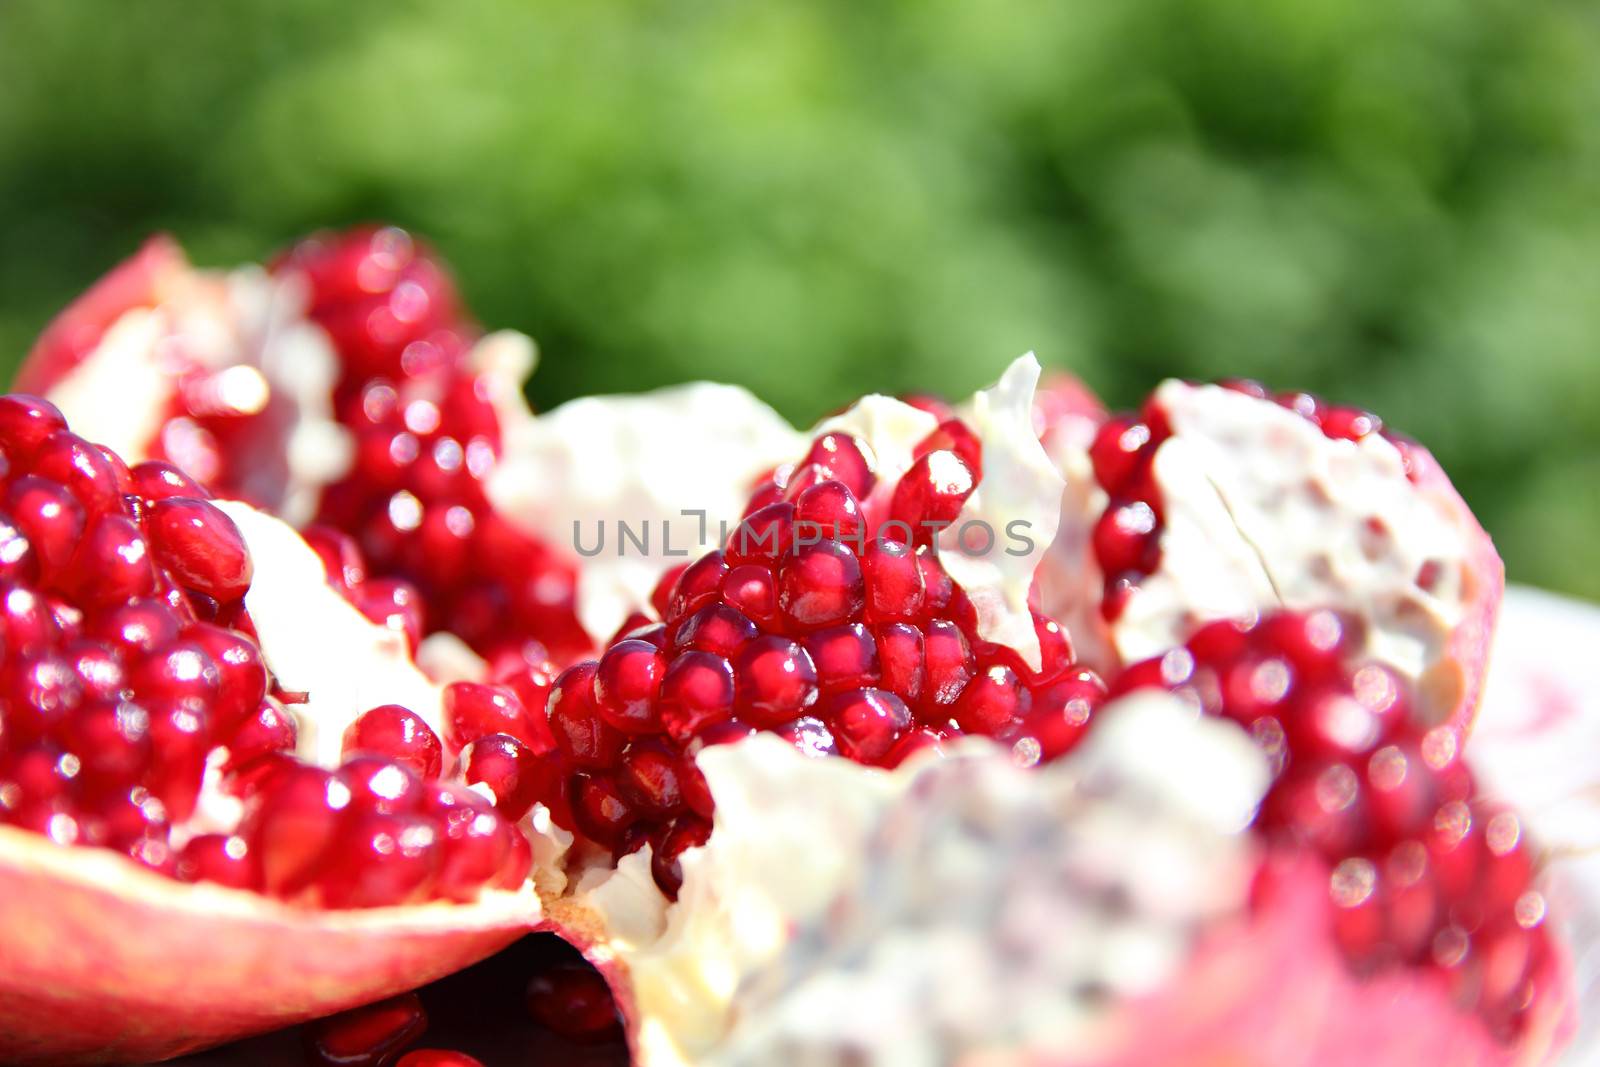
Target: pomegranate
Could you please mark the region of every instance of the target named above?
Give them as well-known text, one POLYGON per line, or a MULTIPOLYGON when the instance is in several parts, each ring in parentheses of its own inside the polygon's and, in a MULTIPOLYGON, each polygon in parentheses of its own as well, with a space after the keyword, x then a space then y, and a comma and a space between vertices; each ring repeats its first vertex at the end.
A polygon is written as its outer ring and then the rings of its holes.
POLYGON ((1041 576, 1045 604, 1060 611, 1090 662, 1107 671, 1174 646, 1213 618, 1247 619, 1279 607, 1301 610, 1327 607, 1360 615, 1372 654, 1413 683, 1418 714, 1429 722, 1468 726, 1478 700, 1484 660, 1503 581, 1502 566, 1488 538, 1425 448, 1385 430, 1376 416, 1297 393, 1272 396, 1253 381, 1201 386, 1175 381, 1160 385, 1137 413, 1105 420, 1088 448, 1061 447, 1055 455, 1068 479, 1060 534, 1041 576))
MULTIPOLYGON (((637 1063, 933 1060, 1146 1063, 1543 1062, 1566 1037, 1571 995, 1540 854, 1513 811, 1481 792, 1461 759, 1501 582, 1494 551, 1424 450, 1383 434, 1373 417, 1250 386, 1163 385, 1137 418, 1110 419, 1071 381, 1037 392, 1038 365, 1025 358, 965 405, 868 397, 801 437, 736 392, 709 385, 527 414, 517 388, 532 347, 507 334, 477 338, 439 265, 397 231, 371 229, 303 244, 273 268, 277 286, 338 356, 305 406, 244 357, 294 417, 358 444, 302 478, 287 437, 242 408, 203 424, 186 399, 128 438, 133 469, 72 439, 41 401, 0 413, 6 460, 0 579, 34 598, 2 597, 6 707, 3 766, 19 825, 0 828, 0 865, 22 906, 0 934, 21 960, 5 976, 0 1055, 39 1062, 158 1056, 397 995, 542 925, 561 932, 599 969, 529 981, 529 1011, 575 1040, 623 1029, 637 1063), (572 520, 677 517, 706 520, 681 541, 659 526, 652 548, 588 555, 572 520), (252 498, 310 526, 304 535, 248 506, 208 497, 204 474, 232 496, 259 449, 288 471, 252 498), (119 703, 158 705, 160 760, 144 762, 119 703), (131 775, 141 801, 100 809, 93 783, 131 775), (207 448, 209 468, 164 443, 178 422, 207 448), (594 634, 613 634, 596 659, 568 665, 594 634), (187 976, 224 976, 198 997, 187 976)), ((75 306, 34 354, 38 386, 76 399, 93 434, 117 371, 139 379, 169 345, 171 249, 155 246, 75 306)), ((418 1032, 403 999, 308 1030, 313 1054, 393 1059, 418 1032)))
POLYGON ((215 500, 157 460, 127 468, 116 454, 79 438, 48 401, 12 394, 0 399, 6 569, 0 589, 0 858, 9 904, 0 914, 7 966, 0 980, 0 1057, 8 1061, 136 1060, 169 1055, 406 988, 493 951, 539 919, 538 901, 525 886, 532 853, 511 812, 458 783, 440 779, 441 693, 410 663, 404 636, 369 621, 327 581, 322 560, 291 528, 241 503, 215 500))

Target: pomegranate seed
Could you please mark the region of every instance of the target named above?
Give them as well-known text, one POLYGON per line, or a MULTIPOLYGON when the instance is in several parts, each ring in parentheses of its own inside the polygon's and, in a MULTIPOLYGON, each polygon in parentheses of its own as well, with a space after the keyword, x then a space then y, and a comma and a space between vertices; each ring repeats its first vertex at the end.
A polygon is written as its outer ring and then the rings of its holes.
POLYGON ((808 715, 776 728, 774 732, 796 747, 805 755, 815 757, 838 754, 838 747, 832 733, 822 721, 808 715))
POLYGON ((818 697, 818 672, 809 654, 799 644, 779 635, 765 635, 751 642, 740 654, 737 671, 737 701, 741 717, 758 726, 776 726, 800 716, 815 703, 818 697))
POLYGON ((803 630, 815 629, 845 621, 861 610, 864 600, 864 586, 860 565, 855 555, 838 541, 824 540, 817 543, 798 547, 793 555, 784 561, 779 572, 779 604, 785 618, 791 625, 803 630))
POLYGON ((875 538, 867 546, 861 558, 867 588, 866 611, 870 621, 891 621, 914 620, 922 614, 926 597, 926 584, 920 562, 909 545, 875 538))
POLYGON ((679 758, 663 745, 637 741, 622 755, 617 774, 617 783, 626 799, 654 816, 667 816, 678 810, 683 804, 681 781, 682 767, 679 758))
POLYGON ((345 822, 317 882, 325 907, 352 908, 393 906, 425 898, 442 862, 441 835, 437 823, 423 816, 352 812, 345 822))
POLYGON ((253 854, 244 838, 235 835, 205 834, 193 838, 179 851, 176 862, 176 875, 182 882, 207 881, 237 889, 256 890, 261 887, 261 872, 253 854))
POLYGON ((202 645, 195 641, 183 640, 148 655, 134 664, 130 671, 132 685, 145 699, 185 703, 197 708, 209 707, 220 688, 222 675, 216 662, 202 645))
POLYGON ((146 653, 170 646, 176 641, 181 628, 180 619, 167 604, 158 600, 135 600, 114 609, 91 623, 89 634, 121 650, 124 655, 146 653))
POLYGON ((558 747, 579 766, 604 767, 612 765, 624 742, 624 736, 602 717, 594 693, 597 664, 589 661, 569 668, 557 677, 548 704, 548 721, 558 747))
POLYGON ((52 576, 62 573, 71 559, 85 528, 85 510, 64 486, 34 476, 24 476, 11 483, 6 495, 6 509, 12 521, 26 540, 45 575, 52 576))
POLYGON ((473 741, 461 753, 462 778, 469 784, 481 784, 492 790, 496 799, 496 809, 506 818, 512 821, 519 820, 539 797, 542 782, 539 760, 521 741, 507 734, 499 733, 484 736, 473 741))
POLYGON ((664 620, 670 622, 683 618, 712 602, 717 596, 721 583, 728 570, 728 564, 724 561, 720 552, 712 552, 691 563, 679 577, 669 598, 668 609, 663 615, 664 620))
POLYGON ((1016 672, 1007 666, 995 664, 983 670, 966 686, 953 708, 953 718, 965 732, 990 735, 1000 733, 1019 720, 1031 709, 1031 697, 1016 672))
POLYGON ((648 733, 659 729, 660 722, 655 705, 667 667, 663 652, 648 642, 629 639, 612 646, 601 658, 595 675, 594 692, 600 714, 612 726, 627 733, 648 733))
POLYGON ((1075 669, 1033 692, 1031 710, 1023 714, 1021 736, 1033 739, 1039 746, 1038 758, 1047 761, 1057 758, 1073 748, 1088 729, 1094 711, 1105 700, 1106 688, 1097 675, 1086 669, 1075 669))
POLYGON ((441 825, 444 852, 434 885, 434 892, 442 898, 465 902, 473 900, 486 884, 491 883, 505 867, 512 852, 512 837, 521 835, 484 798, 469 790, 453 786, 434 786, 424 799, 423 812, 441 825))
POLYGON ((756 624, 736 610, 723 604, 712 604, 700 609, 677 624, 672 643, 673 650, 696 649, 728 658, 733 656, 758 633, 756 624))
POLYGON ((818 683, 824 694, 876 685, 881 677, 878 649, 873 636, 861 622, 816 631, 805 638, 804 647, 815 665, 818 683))
POLYGON ((82 506, 86 514, 95 515, 122 510, 122 489, 115 469, 97 447, 69 431, 61 430, 46 438, 33 453, 29 465, 33 474, 64 487, 82 506))
POLYGON ((48 438, 67 427, 66 420, 58 409, 49 401, 21 393, 0 396, 0 447, 13 465, 24 465, 48 438))
POLYGON ((8 744, 24 744, 53 734, 82 701, 82 684, 69 661, 53 653, 45 652, 10 661, 0 667, 0 692, 3 696, 6 715, 4 723, 8 744))
POLYGON ((160 500, 172 497, 186 497, 207 500, 211 494, 203 487, 175 466, 164 461, 152 460, 136 464, 130 471, 133 492, 148 501, 160 500))
POLYGON ((930 541, 934 526, 953 522, 976 485, 974 473, 955 451, 939 449, 927 453, 916 460, 897 486, 890 507, 891 519, 909 529, 913 542, 921 544, 930 541))
POLYGON ((525 993, 528 1010, 533 1019, 550 1031, 570 1040, 597 1041, 609 1039, 620 1027, 620 1020, 609 989, 602 977, 590 967, 578 965, 556 966, 530 979, 525 993))
POLYGON ((976 664, 966 638, 954 623, 941 619, 934 619, 928 624, 923 636, 924 670, 923 705, 940 715, 955 702, 973 676, 976 664))
POLYGON ((829 477, 837 479, 859 500, 869 495, 876 482, 874 463, 864 443, 852 436, 836 433, 828 433, 816 438, 803 463, 824 469, 829 477))
MULTIPOLYGON (((442 749, 438 737, 419 715, 400 705, 390 704, 371 709, 359 716, 345 731, 342 741, 342 756, 347 760, 360 752, 384 757, 405 766, 422 779, 438 778, 442 763, 442 749)), ((450 687, 446 688, 446 704, 448 708, 450 687)))
POLYGON ((361 755, 346 761, 336 772, 339 779, 349 790, 351 798, 348 807, 351 812, 389 814, 409 814, 417 810, 423 799, 422 782, 409 767, 381 756, 361 755))
POLYGON ((924 685, 924 645, 922 632, 908 623, 891 623, 878 627, 876 638, 878 658, 881 665, 881 687, 895 693, 910 704, 917 704, 924 685))
POLYGON ((148 512, 148 529, 156 562, 173 574, 186 586, 223 603, 231 603, 243 596, 251 582, 254 567, 239 529, 228 516, 208 501, 190 497, 170 497, 152 502, 148 512))
POLYGON ((297 764, 284 768, 252 798, 252 806, 239 830, 260 860, 264 889, 275 896, 288 897, 307 887, 318 863, 333 845, 351 798, 348 787, 332 774, 317 767, 297 764))
POLYGON ((836 742, 842 754, 855 761, 870 764, 881 764, 911 725, 912 716, 904 701, 892 693, 872 688, 863 688, 839 694, 828 707, 828 719, 836 742))
POLYGON ((407 1053, 399 1059, 395 1067, 484 1067, 481 1061, 459 1051, 434 1049, 417 1049, 407 1053))
POLYGON ((730 535, 725 552, 727 563, 733 566, 750 565, 773 567, 790 554, 794 545, 794 529, 795 509, 792 503, 785 501, 776 501, 749 514, 730 535))
POLYGON ((732 568, 723 578, 721 596, 723 602, 759 627, 770 628, 777 627, 779 619, 777 587, 772 573, 767 567, 751 564, 744 564, 732 568))
POLYGON ((607 778, 581 774, 573 777, 573 812, 581 831, 595 842, 608 847, 614 847, 621 843, 626 830, 638 816, 638 811, 623 795, 616 783, 607 778))
POLYGON ((683 881, 681 855, 689 849, 703 845, 709 840, 712 827, 706 820, 686 815, 672 823, 652 852, 651 869, 654 881, 669 899, 676 900, 683 881))
POLYGON ((653 589, 650 597, 651 605, 657 617, 665 618, 670 608, 671 597, 683 573, 687 570, 688 564, 682 564, 670 568, 663 572, 653 589))
POLYGON ((267 671, 258 646, 251 640, 234 631, 208 623, 196 623, 186 631, 185 637, 205 652, 218 669, 219 679, 217 694, 211 705, 211 719, 220 732, 229 733, 258 707, 265 695, 268 682, 267 671))
POLYGON ((427 1015, 417 994, 409 993, 307 1024, 302 1033, 307 1061, 320 1067, 380 1067, 422 1036, 428 1025, 427 1015))
POLYGON ((297 742, 297 726, 292 716, 276 700, 264 699, 258 706, 255 714, 239 725, 227 741, 230 757, 228 769, 235 772, 272 753, 293 752, 297 742))
POLYGON ((532 749, 538 747, 534 725, 520 698, 508 687, 468 682, 457 682, 446 686, 444 693, 444 741, 454 750, 459 750, 470 742, 492 733, 505 733, 517 738, 532 749))
POLYGON ((862 531, 862 518, 856 498, 842 482, 828 479, 806 489, 795 498, 795 517, 798 542, 803 543, 825 538, 843 542, 860 543, 862 531))
POLYGON ((363 584, 356 593, 356 607, 372 622, 405 636, 408 647, 414 654, 424 632, 423 606, 421 598, 414 586, 407 582, 394 579, 373 579, 363 584))
POLYGON ((734 672, 727 659, 709 652, 687 651, 677 655, 668 666, 661 685, 657 709, 661 723, 672 737, 681 742, 686 741, 709 726, 727 720, 732 713, 735 689, 734 672))
POLYGON ((131 702, 102 701, 88 705, 67 721, 59 732, 64 744, 81 762, 84 779, 103 787, 123 787, 133 785, 147 769, 150 761, 149 714, 143 707, 131 702))

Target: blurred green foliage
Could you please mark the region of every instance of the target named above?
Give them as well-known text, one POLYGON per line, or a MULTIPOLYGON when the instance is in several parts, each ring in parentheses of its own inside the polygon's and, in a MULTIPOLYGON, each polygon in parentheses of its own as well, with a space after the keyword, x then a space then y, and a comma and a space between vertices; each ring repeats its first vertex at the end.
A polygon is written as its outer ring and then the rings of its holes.
POLYGON ((154 229, 174 231, 202 264, 258 259, 310 227, 389 218, 428 236, 456 266, 469 301, 484 322, 532 332, 546 353, 531 390, 539 403, 707 376, 744 383, 802 422, 866 390, 967 392, 1024 349, 1078 372, 1116 404, 1131 404, 1161 375, 1250 375, 1370 406, 1433 446, 1502 544, 1515 577, 1600 597, 1600 156, 1600 10, 1578 0, 899 0, 420 2, 6 0, 0 15, 0 351, 13 361, 52 312, 154 229))

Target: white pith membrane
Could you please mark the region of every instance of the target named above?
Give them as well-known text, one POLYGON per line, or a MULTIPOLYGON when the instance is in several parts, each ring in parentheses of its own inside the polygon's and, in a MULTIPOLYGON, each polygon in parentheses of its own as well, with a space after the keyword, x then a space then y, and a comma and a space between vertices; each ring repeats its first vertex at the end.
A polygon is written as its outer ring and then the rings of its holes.
POLYGON ((1408 481, 1399 449, 1377 433, 1356 441, 1329 438, 1311 421, 1272 402, 1224 388, 1172 380, 1160 385, 1154 395, 1173 432, 1155 451, 1152 469, 1162 504, 1161 560, 1156 572, 1143 576, 1119 618, 1107 624, 1098 611, 1104 577, 1094 559, 1090 535, 1109 498, 1095 481, 1086 451, 1064 449, 1056 458, 1067 480, 1059 537, 1040 576, 1044 609, 1062 619, 1090 664, 1106 670, 1162 653, 1185 640, 1199 623, 1220 618, 1248 619, 1275 608, 1332 608, 1356 614, 1367 622, 1367 653, 1414 682, 1426 715, 1434 722, 1454 709, 1464 687, 1457 663, 1443 653, 1467 616, 1476 580, 1471 568, 1474 544, 1445 501, 1408 481))
MULTIPOLYGON (((310 519, 323 486, 346 471, 351 453, 347 432, 334 420, 330 401, 338 366, 326 335, 304 317, 307 299, 303 281, 274 279, 260 267, 248 266, 229 272, 199 271, 184 266, 164 277, 160 304, 127 310, 114 321, 91 352, 50 386, 45 396, 61 410, 70 424, 119 454, 130 465, 152 458, 162 443, 168 455, 183 455, 183 434, 193 432, 187 419, 174 417, 180 377, 189 377, 184 404, 247 417, 261 414, 276 395, 282 415, 291 421, 273 447, 282 449, 288 473, 281 484, 276 474, 236 487, 297 524, 310 519)), ((191 471, 197 479, 211 481, 210 472, 191 471)))
POLYGON ((1242 910, 1255 857, 1246 829, 1268 779, 1265 761, 1241 729, 1219 720, 1203 719, 1166 694, 1140 694, 1108 708, 1081 748, 1040 770, 1018 769, 1006 749, 982 738, 965 739, 944 758, 918 758, 889 773, 833 758, 809 758, 770 734, 706 750, 698 760, 718 805, 710 841, 683 856, 684 883, 677 904, 666 905, 650 878, 647 852, 625 857, 617 870, 580 880, 577 895, 612 931, 605 950, 626 966, 638 1019, 638 1060, 646 1064, 815 1062, 932 1063, 983 1050, 1060 1051, 1092 1041, 1117 998, 1153 992, 1174 974, 1207 922, 1242 910))
POLYGON ((739 521, 752 482, 764 472, 804 451, 805 439, 768 406, 740 387, 699 381, 639 395, 584 397, 532 417, 521 404, 520 387, 501 409, 503 455, 486 482, 487 497, 500 514, 529 533, 566 551, 582 564, 577 613, 585 628, 603 642, 647 597, 663 572, 718 546, 739 521))

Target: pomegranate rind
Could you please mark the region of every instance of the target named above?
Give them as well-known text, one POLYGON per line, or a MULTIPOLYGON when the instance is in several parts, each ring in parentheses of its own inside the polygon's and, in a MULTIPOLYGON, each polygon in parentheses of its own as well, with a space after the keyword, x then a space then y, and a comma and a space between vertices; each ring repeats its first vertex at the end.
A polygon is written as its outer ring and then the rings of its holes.
POLYGON ((0 826, 0 883, 6 887, 0 925, 6 960, 0 970, 0 1062, 24 1064, 129 1063, 168 1058, 381 999, 451 973, 493 953, 539 924, 539 901, 530 891, 488 891, 474 904, 435 904, 354 911, 317 911, 290 907, 249 892, 171 881, 109 851, 61 847, 26 831, 0 826))

